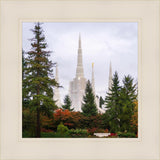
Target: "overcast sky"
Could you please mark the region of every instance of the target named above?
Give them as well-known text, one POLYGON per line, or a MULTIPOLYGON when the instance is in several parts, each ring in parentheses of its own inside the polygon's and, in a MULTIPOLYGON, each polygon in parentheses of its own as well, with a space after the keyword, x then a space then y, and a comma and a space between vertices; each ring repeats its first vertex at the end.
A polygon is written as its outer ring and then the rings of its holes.
MULTIPOLYGON (((138 27, 137 23, 130 23, 126 22, 122 23, 116 22, 108 23, 110 22, 102 23, 76 23, 78 22, 70 23, 49 23, 47 22, 42 25, 48 46, 48 50, 53 51, 51 55, 52 62, 58 62, 59 78, 59 83, 64 87, 60 89, 61 98, 62 100, 67 93, 68 95, 69 83, 76 75, 77 55, 79 33, 81 33, 84 73, 86 79, 91 79, 92 62, 94 62, 95 78, 95 87, 97 95, 105 97, 108 88, 109 70, 109 64, 111 60, 112 66, 112 72, 118 71, 120 82, 124 76, 130 74, 137 81, 138 63, 138 27)), ((29 39, 33 38, 33 33, 29 30, 34 28, 35 23, 30 23, 26 22, 28 23, 23 23, 23 48, 27 53, 31 48, 29 39)))

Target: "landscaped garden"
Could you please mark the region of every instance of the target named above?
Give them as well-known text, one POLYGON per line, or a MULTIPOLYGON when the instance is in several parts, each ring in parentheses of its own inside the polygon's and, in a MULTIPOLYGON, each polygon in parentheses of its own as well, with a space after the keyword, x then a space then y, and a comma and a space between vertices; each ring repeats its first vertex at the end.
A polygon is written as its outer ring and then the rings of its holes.
POLYGON ((98 105, 100 108, 104 107, 104 113, 100 113, 97 108, 96 100, 96 96, 93 90, 92 83, 88 80, 86 83, 85 91, 82 102, 81 107, 81 112, 73 111, 77 106, 72 106, 72 102, 68 94, 65 96, 63 105, 60 108, 53 99, 54 93, 54 88, 60 87, 53 75, 53 67, 56 65, 49 58, 51 52, 46 50, 47 46, 43 32, 43 30, 40 23, 36 23, 35 27, 31 30, 33 34, 33 38, 31 40, 31 50, 27 51, 23 51, 22 55, 22 62, 23 66, 22 75, 22 98, 23 102, 22 117, 22 137, 25 138, 96 138, 100 137, 113 138, 121 138, 126 137, 133 138, 138 137, 138 116, 137 83, 135 83, 134 78, 129 75, 123 77, 122 83, 119 82, 118 72, 115 72, 111 81, 111 85, 104 98, 100 97, 99 96, 100 102, 98 105))

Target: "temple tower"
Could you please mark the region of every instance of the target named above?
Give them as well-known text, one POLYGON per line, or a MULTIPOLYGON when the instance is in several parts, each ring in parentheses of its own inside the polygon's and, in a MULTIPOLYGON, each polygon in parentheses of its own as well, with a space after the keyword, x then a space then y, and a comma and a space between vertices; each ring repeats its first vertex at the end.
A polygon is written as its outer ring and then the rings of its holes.
POLYGON ((99 97, 96 96, 95 85, 94 72, 94 63, 92 63, 92 82, 91 80, 92 84, 91 82, 92 86, 93 93, 95 97, 95 103, 99 114, 100 113, 102 113, 100 114, 105 113, 105 109, 104 111, 103 109, 99 107, 99 97))
POLYGON ((92 81, 92 87, 93 93, 96 97, 95 89, 95 85, 94 74, 94 63, 92 63, 92 79, 91 83, 92 81))
POLYGON ((84 73, 83 66, 82 54, 81 41, 81 36, 79 33, 79 45, 78 50, 77 63, 76 73, 76 77, 84 77, 84 73))
MULTIPOLYGON (((59 107, 61 107, 61 103, 60 98, 59 88, 57 87, 55 87, 54 90, 53 100, 56 101, 56 105, 59 107)), ((58 64, 56 64, 56 70, 55 79, 58 84, 59 82, 58 69, 58 64)))
POLYGON ((76 75, 74 79, 70 82, 69 93, 70 99, 71 97, 72 104, 71 108, 74 108, 75 111, 81 111, 81 107, 84 93, 85 91, 86 83, 86 79, 84 78, 83 61, 82 54, 82 50, 81 37, 79 34, 78 49, 77 64, 76 71, 76 75))
POLYGON ((110 89, 112 85, 112 66, 110 61, 109 75, 109 79, 108 88, 108 92, 110 92, 109 88, 110 89))

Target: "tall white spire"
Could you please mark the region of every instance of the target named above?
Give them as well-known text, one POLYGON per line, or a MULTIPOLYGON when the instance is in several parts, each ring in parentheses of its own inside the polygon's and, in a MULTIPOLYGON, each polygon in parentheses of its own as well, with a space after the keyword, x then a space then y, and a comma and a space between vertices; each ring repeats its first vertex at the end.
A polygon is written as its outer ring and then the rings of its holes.
POLYGON ((94 73, 94 63, 92 63, 92 87, 94 95, 95 95, 95 86, 94 73))
POLYGON ((103 109, 99 107, 99 97, 96 96, 95 85, 94 72, 94 63, 92 63, 92 84, 91 82, 92 86, 93 93, 95 97, 95 103, 99 114, 100 113, 102 113, 100 114, 105 113, 105 109, 104 111, 103 109))
POLYGON ((112 66, 110 61, 109 75, 109 79, 108 88, 108 92, 110 88, 111 88, 112 84, 112 66))
MULTIPOLYGON (((61 107, 61 103, 60 98, 59 88, 57 87, 53 89, 55 90, 54 91, 53 100, 56 101, 56 105, 59 107, 61 107)), ((59 82, 58 69, 58 64, 56 64, 56 70, 55 79, 58 84, 59 82)))
POLYGON ((79 32, 79 48, 81 48, 81 34, 79 32))
POLYGON ((79 43, 78 50, 77 64, 76 73, 76 77, 79 78, 84 77, 83 65, 82 54, 81 41, 81 36, 79 33, 79 40, 78 45, 79 43))
POLYGON ((82 103, 85 90, 86 86, 86 80, 84 76, 83 64, 82 59, 82 50, 81 37, 79 33, 78 48, 77 63, 76 74, 75 78, 70 82, 69 89, 69 93, 72 103, 71 109, 72 108, 74 108, 75 111, 82 111, 81 107, 82 103))

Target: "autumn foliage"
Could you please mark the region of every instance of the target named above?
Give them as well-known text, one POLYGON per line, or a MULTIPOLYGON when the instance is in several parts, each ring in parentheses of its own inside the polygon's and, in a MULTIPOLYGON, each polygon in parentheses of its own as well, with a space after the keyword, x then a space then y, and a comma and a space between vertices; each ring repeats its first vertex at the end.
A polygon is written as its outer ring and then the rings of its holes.
POLYGON ((131 123, 131 127, 134 133, 137 134, 138 134, 138 101, 136 101, 135 104, 134 110, 134 114, 132 116, 131 123))

